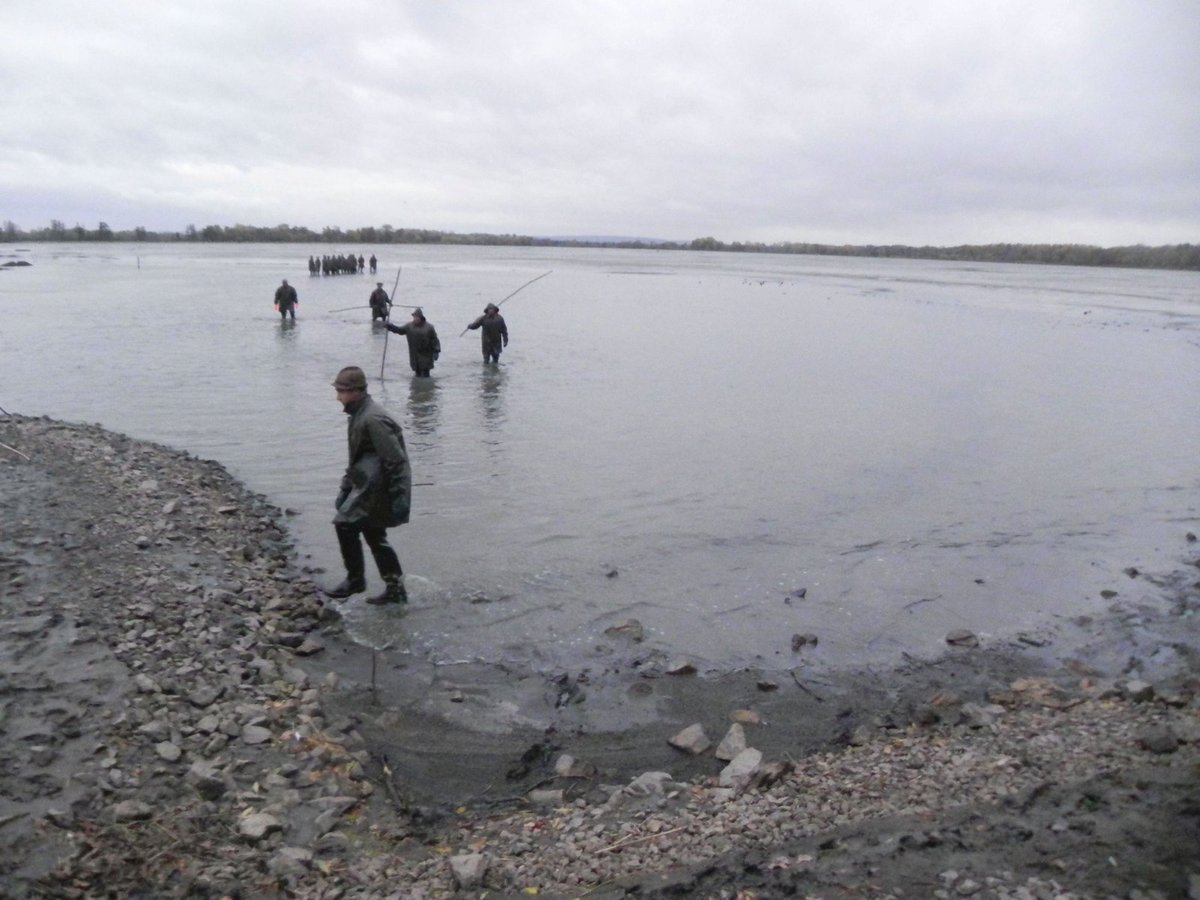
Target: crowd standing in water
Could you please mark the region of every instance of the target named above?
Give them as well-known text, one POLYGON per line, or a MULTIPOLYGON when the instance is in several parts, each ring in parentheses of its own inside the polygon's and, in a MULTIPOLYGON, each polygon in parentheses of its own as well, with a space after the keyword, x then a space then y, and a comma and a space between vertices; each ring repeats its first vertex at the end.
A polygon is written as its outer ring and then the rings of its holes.
POLYGON ((324 255, 319 258, 311 255, 308 260, 308 269, 310 276, 326 276, 344 274, 362 274, 369 262, 369 270, 373 275, 377 269, 377 260, 373 253, 368 262, 360 253, 357 257, 353 254, 337 254, 333 255, 324 255))

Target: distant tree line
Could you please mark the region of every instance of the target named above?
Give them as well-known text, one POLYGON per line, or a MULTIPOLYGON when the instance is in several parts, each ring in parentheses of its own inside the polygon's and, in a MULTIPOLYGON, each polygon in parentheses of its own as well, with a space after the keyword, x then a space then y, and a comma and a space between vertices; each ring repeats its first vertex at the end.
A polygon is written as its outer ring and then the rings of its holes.
POLYGON ((763 243, 723 242, 709 236, 687 242, 535 237, 509 234, 459 233, 425 229, 397 228, 387 225, 345 229, 327 226, 318 232, 307 227, 282 224, 271 227, 243 225, 188 225, 183 232, 151 232, 143 227, 115 231, 102 221, 92 230, 77 223, 69 228, 61 221, 53 219, 47 228, 24 230, 7 219, 0 230, 0 243, 109 241, 157 242, 297 243, 338 245, 427 244, 560 247, 598 247, 892 258, 1192 270, 1200 270, 1200 244, 1105 247, 1076 244, 1022 244, 1006 243, 942 247, 894 245, 835 245, 793 242, 763 243))

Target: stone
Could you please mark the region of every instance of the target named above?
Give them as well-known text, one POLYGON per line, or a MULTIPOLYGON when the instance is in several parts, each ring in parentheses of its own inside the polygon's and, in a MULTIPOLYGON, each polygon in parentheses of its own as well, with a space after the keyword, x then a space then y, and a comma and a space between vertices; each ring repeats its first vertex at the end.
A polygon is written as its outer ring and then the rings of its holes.
POLYGON ((167 740, 170 735, 170 727, 167 722, 159 719, 155 719, 142 725, 137 728, 137 732, 157 741, 167 740))
POLYGON ((641 642, 644 638, 644 629, 641 623, 636 619, 631 619, 621 625, 609 627, 605 629, 604 634, 610 637, 620 637, 635 642, 641 642))
POLYGON ((142 821, 150 819, 153 814, 153 809, 145 802, 134 800, 124 800, 112 806, 112 816, 117 823, 136 821, 142 821))
POLYGON ((976 648, 980 644, 978 636, 973 632, 966 629, 957 629, 948 633, 945 638, 946 643, 954 646, 968 648, 976 648))
POLYGON ((747 748, 740 753, 720 772, 717 783, 722 787, 738 788, 748 783, 758 771, 762 761, 762 752, 754 748, 747 748))
POLYGON ((311 868, 313 861, 313 853, 308 848, 287 846, 279 849, 268 862, 268 870, 275 876, 299 875, 311 868))
POLYGON ((704 752, 711 746, 711 742, 705 733, 701 724, 695 723, 682 730, 668 740, 669 744, 677 749, 694 755, 698 755, 704 752))
POLYGON ((164 741, 155 745, 154 749, 157 755, 162 759, 168 762, 174 762, 179 760, 182 755, 182 751, 179 746, 170 741, 164 741))
POLYGON ((191 704, 198 708, 206 708, 214 703, 221 695, 221 689, 207 686, 199 686, 188 693, 188 699, 191 704))
POLYGON ((238 825, 238 831, 241 836, 251 842, 255 843, 282 829, 280 821, 274 816, 268 813, 259 812, 246 815, 240 819, 238 825))
POLYGON ((157 681, 144 673, 135 674, 133 681, 136 688, 140 693, 161 693, 161 688, 157 681))
POLYGON ((680 788, 669 773, 658 771, 652 771, 643 773, 632 780, 621 792, 631 796, 660 796, 680 788))
POLYGON ((761 724, 761 715, 756 711, 748 709, 736 709, 731 714, 731 720, 743 725, 757 725, 761 724))
POLYGON ((471 889, 479 886, 482 882, 489 864, 489 858, 483 853, 466 853, 450 857, 449 864, 456 883, 460 889, 471 889))
POLYGON ((185 779, 204 800, 216 800, 225 794, 227 786, 214 765, 201 761, 193 762, 186 775, 185 779))
POLYGON ((696 667, 691 661, 684 658, 675 658, 670 661, 665 670, 667 674, 676 675, 689 675, 696 673, 696 667))
POLYGON ((309 637, 304 640, 295 650, 296 656, 311 656, 321 652, 325 649, 325 645, 318 639, 309 637))
POLYGON ((732 760, 748 747, 743 726, 735 722, 730 727, 714 752, 715 757, 727 762, 732 760))
POLYGON ((1152 685, 1144 681, 1136 679, 1129 679, 1123 686, 1124 692, 1132 701, 1141 703, 1153 700, 1155 696, 1155 690, 1152 685))
POLYGON ((264 743, 270 740, 273 736, 271 730, 258 725, 247 724, 241 730, 241 738, 244 743, 250 745, 255 745, 264 743))
POLYGON ((1178 737, 1170 727, 1164 726, 1151 726, 1142 730, 1137 738, 1137 743, 1149 752, 1157 754, 1166 754, 1173 753, 1178 749, 1179 743, 1178 737))

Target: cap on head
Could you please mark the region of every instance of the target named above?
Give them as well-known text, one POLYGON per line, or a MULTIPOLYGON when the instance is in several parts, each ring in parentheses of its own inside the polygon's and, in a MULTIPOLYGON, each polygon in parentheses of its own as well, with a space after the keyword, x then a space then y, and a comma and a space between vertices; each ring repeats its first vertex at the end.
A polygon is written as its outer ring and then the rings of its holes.
POLYGON ((425 319, 423 311, 419 306, 412 311, 412 317, 417 318, 425 319))
POLYGON ((377 282, 377 287, 381 287, 383 286, 383 282, 377 282))
POLYGON ((499 312, 499 307, 493 303, 489 303, 485 308, 484 312, 486 313, 494 311, 499 312))
POLYGON ((337 390, 354 391, 365 391, 367 387, 367 381, 363 370, 355 365, 341 368, 332 384, 337 390))

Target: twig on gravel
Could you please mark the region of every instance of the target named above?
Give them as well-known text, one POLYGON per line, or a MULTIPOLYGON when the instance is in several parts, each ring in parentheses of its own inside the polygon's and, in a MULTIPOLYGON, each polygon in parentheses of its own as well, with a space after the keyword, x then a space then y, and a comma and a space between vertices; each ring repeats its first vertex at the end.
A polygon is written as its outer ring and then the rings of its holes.
POLYGON ((596 851, 598 853, 607 853, 630 846, 652 840, 656 838, 666 836, 686 830, 688 826, 682 826, 676 828, 649 834, 628 838, 596 851))
POLYGON ((402 799, 396 789, 393 778, 393 772, 385 754, 381 756, 384 779, 384 786, 388 795, 398 812, 407 816, 409 813, 409 807, 402 799))
POLYGON ((2 447, 15 453, 23 458, 27 461, 31 461, 31 457, 30 457, 17 449, 6 444, 0 443, 0 447, 2 447))

